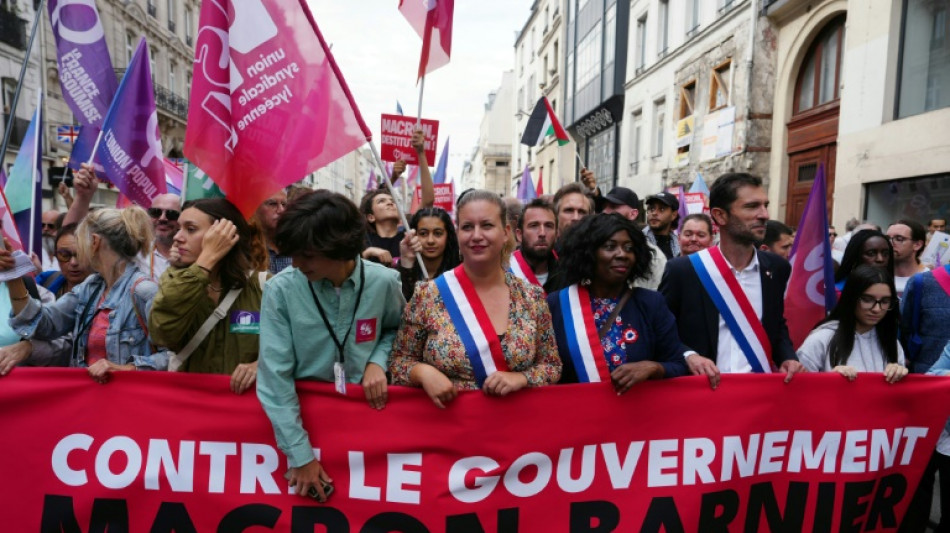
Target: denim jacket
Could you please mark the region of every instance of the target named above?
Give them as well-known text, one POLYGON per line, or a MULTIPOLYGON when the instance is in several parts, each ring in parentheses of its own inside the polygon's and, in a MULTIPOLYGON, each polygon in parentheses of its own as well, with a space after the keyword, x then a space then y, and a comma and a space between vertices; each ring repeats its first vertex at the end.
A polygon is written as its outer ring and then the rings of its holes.
MULTIPOLYGON (((109 292, 102 306, 111 310, 109 314, 109 324, 106 334, 106 356, 109 361, 118 364, 133 364, 138 370, 166 370, 168 363, 168 353, 164 350, 153 351, 143 324, 147 324, 153 298, 158 289, 157 284, 130 263, 109 292)), ((100 274, 93 274, 88 279, 52 304, 41 304, 38 300, 31 298, 24 309, 17 315, 10 318, 10 326, 24 338, 46 340, 55 339, 72 332, 75 340, 69 366, 84 367, 89 330, 98 301, 105 288, 105 280, 100 274)))

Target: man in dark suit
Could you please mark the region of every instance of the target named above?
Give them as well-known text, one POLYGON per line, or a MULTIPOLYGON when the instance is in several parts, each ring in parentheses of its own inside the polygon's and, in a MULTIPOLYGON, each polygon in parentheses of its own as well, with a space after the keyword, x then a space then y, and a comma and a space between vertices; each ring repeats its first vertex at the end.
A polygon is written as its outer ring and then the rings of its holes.
MULTIPOLYGON (((762 325, 771 346, 772 360, 786 375, 786 382, 804 369, 797 359, 790 340, 784 316, 784 294, 791 268, 788 262, 773 253, 756 250, 755 242, 763 239, 768 218, 768 199, 760 178, 745 173, 728 173, 715 181, 710 191, 711 215, 720 228, 719 249, 762 325)), ((681 340, 692 349, 684 354, 692 375, 707 375, 713 388, 718 385, 720 373, 736 373, 753 372, 752 367, 703 285, 689 257, 680 257, 669 261, 659 288, 676 319, 681 340)))

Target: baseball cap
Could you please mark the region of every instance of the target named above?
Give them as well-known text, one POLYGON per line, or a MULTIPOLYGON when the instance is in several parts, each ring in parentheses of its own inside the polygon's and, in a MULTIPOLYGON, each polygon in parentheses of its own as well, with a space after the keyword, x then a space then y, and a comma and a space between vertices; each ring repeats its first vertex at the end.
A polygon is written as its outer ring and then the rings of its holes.
POLYGON ((638 209, 640 208, 638 195, 635 192, 628 188, 618 186, 613 188, 605 195, 605 199, 612 204, 619 205, 626 205, 633 208, 638 209))
POLYGON ((649 205, 652 201, 657 201, 669 206, 672 210, 677 211, 679 208, 679 202, 676 196, 668 192, 662 192, 646 197, 645 204, 649 205))

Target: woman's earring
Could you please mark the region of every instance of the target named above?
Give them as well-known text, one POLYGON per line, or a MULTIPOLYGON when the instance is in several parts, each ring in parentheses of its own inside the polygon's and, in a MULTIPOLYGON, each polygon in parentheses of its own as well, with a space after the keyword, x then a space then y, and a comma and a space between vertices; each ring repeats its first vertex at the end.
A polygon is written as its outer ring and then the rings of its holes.
POLYGON ((591 280, 588 278, 583 278, 581 281, 581 285, 584 286, 590 286, 591 284, 591 280))

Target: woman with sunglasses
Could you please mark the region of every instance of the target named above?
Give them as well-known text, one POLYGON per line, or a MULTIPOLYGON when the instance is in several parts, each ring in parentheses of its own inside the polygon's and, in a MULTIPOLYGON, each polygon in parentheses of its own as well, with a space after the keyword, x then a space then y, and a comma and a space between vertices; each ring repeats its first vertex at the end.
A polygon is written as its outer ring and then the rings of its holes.
MULTIPOLYGON (((151 225, 146 212, 137 206, 124 209, 100 209, 88 214, 78 226, 75 233, 77 260, 95 273, 52 304, 45 304, 28 295, 23 277, 7 282, 12 308, 10 324, 17 333, 27 339, 58 339, 71 331, 74 339, 69 366, 86 367, 91 377, 99 383, 107 382, 112 372, 132 370, 165 370, 169 357, 164 350, 155 351, 150 343, 146 322, 157 285, 135 266, 135 258, 150 246, 152 239, 151 225)), ((10 252, 5 250, 0 253, 0 267, 10 270, 14 265, 10 252)))
POLYGON ((853 382, 858 372, 883 373, 886 382, 895 383, 907 375, 908 370, 904 365, 904 353, 898 341, 898 324, 897 297, 892 276, 885 269, 864 264, 856 267, 848 278, 837 304, 826 319, 808 336, 797 352, 800 361, 808 371, 835 371, 853 382))
POLYGON ((456 267, 461 263, 458 240, 452 220, 446 211, 437 207, 427 207, 417 211, 410 220, 411 232, 400 242, 400 255, 398 267, 401 276, 403 293, 407 301, 411 299, 417 282, 433 280, 443 273, 456 267), (421 254, 423 263, 429 276, 425 278, 416 257, 416 251, 421 254))
POLYGON ((179 219, 180 229, 175 236, 172 257, 173 265, 162 275, 159 291, 154 300, 149 322, 154 341, 175 351, 170 369, 183 371, 231 375, 230 389, 239 395, 255 384, 259 350, 260 312, 262 293, 261 275, 252 264, 252 243, 261 238, 255 226, 248 223, 237 208, 224 198, 196 200, 186 203, 179 219), (204 326, 219 306, 230 301, 221 319, 211 323, 210 330, 204 326))

